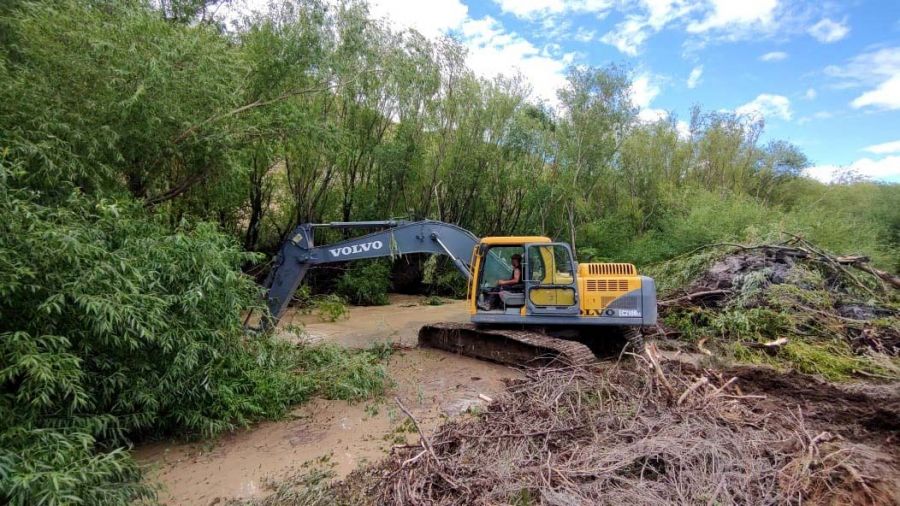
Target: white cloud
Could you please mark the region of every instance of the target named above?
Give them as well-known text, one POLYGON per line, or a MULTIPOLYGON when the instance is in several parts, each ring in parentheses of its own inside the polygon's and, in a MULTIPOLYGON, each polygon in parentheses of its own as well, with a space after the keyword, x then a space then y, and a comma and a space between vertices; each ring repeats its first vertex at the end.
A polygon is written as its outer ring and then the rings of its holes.
POLYGON ((578 27, 578 28, 574 36, 575 40, 586 43, 592 41, 596 36, 596 30, 589 30, 583 27, 578 27))
POLYGON ((740 115, 755 116, 759 115, 767 119, 774 118, 780 118, 786 120, 790 120, 793 115, 791 108, 789 99, 783 95, 765 94, 760 94, 753 100, 736 108, 735 112, 740 115))
POLYGON ((808 33, 817 40, 822 43, 832 43, 841 40, 848 34, 850 30, 848 26, 841 22, 836 22, 824 17, 823 19, 813 25, 808 29, 808 33))
POLYGON ((853 162, 848 166, 824 165, 815 166, 805 169, 804 174, 809 177, 828 183, 834 182, 844 174, 850 173, 876 180, 900 181, 900 156, 888 156, 877 160, 869 158, 862 158, 853 162))
POLYGON ((590 12, 601 13, 609 9, 614 3, 610 0, 494 0, 504 13, 509 13, 521 18, 533 18, 537 16, 560 14, 567 12, 590 12))
POLYGON ((781 51, 774 51, 764 54, 759 57, 760 60, 766 62, 780 61, 784 60, 788 57, 788 53, 781 51))
POLYGON ((646 30, 646 26, 643 21, 636 17, 631 17, 616 25, 615 30, 607 33, 602 36, 600 41, 613 46, 623 53, 632 56, 636 56, 639 52, 643 44, 649 37, 650 33, 646 30))
POLYGON ((686 82, 687 87, 691 89, 695 88, 699 83, 702 76, 704 66, 700 65, 693 68, 686 82))
POLYGON ((641 108, 637 115, 639 120, 645 123, 654 123, 660 120, 666 119, 669 115, 668 112, 662 109, 652 108, 641 108))
POLYGON ((424 2, 401 0, 371 0, 369 5, 371 14, 377 18, 387 18, 397 25, 407 28, 413 28, 425 35, 433 38, 441 35, 449 30, 459 28, 468 17, 468 7, 459 0, 431 0, 424 2))
POLYGON ((863 150, 864 151, 876 154, 887 154, 900 153, 900 140, 893 141, 864 147, 863 150))
POLYGON ((613 30, 605 34, 600 40, 617 48, 620 52, 633 56, 637 55, 645 41, 654 33, 659 31, 671 22, 681 18, 701 6, 698 2, 681 0, 642 0, 639 4, 638 12, 626 15, 625 20, 616 25, 613 30))
MULTIPOLYGON (((394 25, 404 28, 413 28, 431 38, 450 33, 458 34, 461 42, 467 49, 467 64, 477 74, 490 79, 500 74, 510 75, 521 74, 530 85, 535 96, 551 102, 556 101, 556 91, 565 84, 564 69, 574 61, 575 53, 562 53, 557 44, 540 48, 521 35, 507 30, 501 22, 489 16, 477 20, 470 17, 466 5, 459 0, 431 0, 427 1, 395 0, 373 0, 369 7, 375 17, 385 18, 394 25)), ((529 8, 552 10, 565 3, 552 0, 530 0, 522 5, 529 8)), ((579 2, 579 5, 587 5, 598 2, 579 2)))
POLYGON ((735 40, 762 32, 769 33, 775 30, 780 24, 775 14, 779 7, 779 0, 640 0, 629 2, 621 2, 615 5, 625 13, 624 19, 599 40, 614 46, 626 55, 635 56, 641 52, 643 45, 649 37, 673 23, 683 27, 688 32, 703 39, 714 37, 735 40))
POLYGON ((631 87, 631 102, 642 109, 648 108, 655 97, 659 94, 661 90, 659 85, 653 82, 652 77, 648 74, 641 74, 633 80, 631 87))
POLYGON ((874 89, 864 93, 851 102, 852 107, 857 108, 861 108, 869 106, 886 109, 900 109, 900 74, 883 82, 874 89))
POLYGON ((775 10, 778 5, 778 0, 756 0, 752 1, 728 0, 711 0, 712 9, 703 20, 691 22, 687 27, 687 31, 693 33, 701 33, 713 30, 717 30, 740 25, 767 25, 772 23, 775 10))
POLYGON ((900 108, 900 46, 895 47, 887 47, 860 54, 854 57, 846 64, 842 66, 830 66, 825 68, 825 73, 841 80, 839 87, 857 87, 864 86, 872 88, 855 98, 850 104, 855 108, 870 107, 895 110, 900 108))
POLYGON ((556 91, 565 84, 564 71, 574 58, 574 53, 568 53, 555 57, 548 48, 541 50, 526 39, 514 33, 509 32, 496 20, 488 16, 479 20, 471 20, 464 23, 461 29, 464 44, 469 50, 467 62, 474 72, 486 77, 493 77, 499 74, 513 75, 520 72, 531 85, 536 95, 546 100, 555 101, 556 91))
POLYGON ((637 116, 640 121, 646 123, 654 123, 668 118, 669 114, 666 110, 657 108, 650 107, 653 100, 658 96, 661 91, 660 85, 656 82, 656 78, 648 73, 643 73, 633 79, 630 90, 631 102, 639 108, 637 116))
POLYGON ((808 88, 804 94, 804 98, 808 100, 812 100, 816 98, 817 97, 817 93, 815 89, 813 88, 808 88))

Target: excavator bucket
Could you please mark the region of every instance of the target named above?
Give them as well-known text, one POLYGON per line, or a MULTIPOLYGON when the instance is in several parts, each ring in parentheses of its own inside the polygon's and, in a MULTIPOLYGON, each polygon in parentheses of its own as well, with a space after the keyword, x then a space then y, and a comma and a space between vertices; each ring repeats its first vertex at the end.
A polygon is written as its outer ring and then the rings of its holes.
POLYGON ((450 323, 437 323, 423 326, 419 331, 418 340, 420 346, 434 348, 504 364, 519 366, 584 366, 595 362, 596 358, 589 348, 582 343, 551 337, 538 332, 523 330, 491 329, 479 328, 472 324, 450 323))

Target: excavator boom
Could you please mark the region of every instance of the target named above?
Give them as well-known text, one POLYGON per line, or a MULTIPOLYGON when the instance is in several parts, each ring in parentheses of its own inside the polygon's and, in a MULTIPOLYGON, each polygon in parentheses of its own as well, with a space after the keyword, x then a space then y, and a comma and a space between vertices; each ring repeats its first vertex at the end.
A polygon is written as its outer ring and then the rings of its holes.
POLYGON ((296 227, 287 241, 282 245, 266 283, 268 290, 266 304, 270 312, 263 320, 263 328, 274 327, 283 315, 291 298, 310 268, 315 265, 381 257, 392 257, 415 253, 426 253, 447 255, 464 277, 470 278, 469 262, 478 239, 466 230, 454 225, 432 220, 414 221, 390 220, 386 221, 338 222, 319 224, 302 224, 296 227), (314 239, 314 231, 320 228, 345 229, 377 229, 372 233, 328 245, 316 246, 314 239))

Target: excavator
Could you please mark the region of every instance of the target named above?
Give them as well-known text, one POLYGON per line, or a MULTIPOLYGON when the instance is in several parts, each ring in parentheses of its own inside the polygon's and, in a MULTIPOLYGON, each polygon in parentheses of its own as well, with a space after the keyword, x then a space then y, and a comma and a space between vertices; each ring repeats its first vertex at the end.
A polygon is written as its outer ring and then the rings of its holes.
POLYGON ((445 255, 468 281, 467 306, 471 323, 433 323, 421 328, 418 337, 420 346, 431 347, 501 363, 514 365, 587 364, 597 359, 591 350, 614 334, 624 337, 635 347, 641 347, 641 329, 656 325, 657 310, 655 281, 650 277, 639 275, 633 265, 626 263, 576 263, 570 245, 542 236, 503 236, 479 238, 461 227, 438 221, 385 220, 377 221, 310 223, 298 225, 281 247, 266 282, 268 312, 260 322, 263 329, 275 327, 310 268, 316 265, 420 253, 445 255), (322 228, 367 231, 364 235, 325 245, 316 245, 313 232, 322 228), (498 281, 512 278, 514 255, 519 265, 519 282, 498 287, 498 281))

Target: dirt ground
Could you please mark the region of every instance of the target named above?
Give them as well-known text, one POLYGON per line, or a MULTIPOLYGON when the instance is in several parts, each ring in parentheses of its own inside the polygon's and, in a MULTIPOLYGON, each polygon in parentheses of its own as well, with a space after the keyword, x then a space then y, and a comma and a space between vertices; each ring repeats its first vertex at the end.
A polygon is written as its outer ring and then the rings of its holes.
MULTIPOLYGON (((135 458, 148 469, 148 480, 161 484, 160 501, 172 505, 206 505, 220 502, 228 498, 257 496, 264 493, 264 480, 279 478, 307 462, 325 457, 329 459, 339 477, 344 477, 361 464, 378 460, 387 454, 393 444, 418 441, 418 435, 404 430, 405 415, 395 406, 394 398, 399 396, 426 431, 434 430, 446 417, 466 411, 469 407, 483 403, 478 394, 493 396, 504 390, 503 378, 519 377, 521 373, 511 368, 431 349, 408 349, 393 355, 388 365, 389 374, 396 384, 382 401, 351 404, 345 401, 315 400, 296 409, 287 420, 259 424, 249 429, 226 435, 213 442, 191 443, 163 442, 146 445, 135 449, 135 458)), ((392 295, 389 307, 351 307, 349 318, 333 323, 324 323, 315 315, 288 314, 281 326, 303 323, 311 339, 335 342, 348 347, 366 347, 377 342, 391 341, 414 347, 418 329, 423 323, 442 321, 467 321, 464 302, 452 301, 440 306, 421 305, 421 297, 392 295)))

